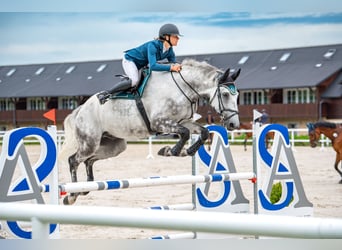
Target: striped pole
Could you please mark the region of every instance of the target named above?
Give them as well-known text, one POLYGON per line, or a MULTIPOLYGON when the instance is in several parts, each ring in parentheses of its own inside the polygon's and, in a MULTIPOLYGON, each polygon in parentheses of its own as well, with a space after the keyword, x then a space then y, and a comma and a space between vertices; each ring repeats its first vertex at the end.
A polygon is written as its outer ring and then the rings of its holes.
POLYGON ((104 190, 121 189, 143 187, 159 186, 163 185, 182 184, 192 184, 201 183, 218 182, 231 181, 245 179, 250 179, 251 181, 255 181, 255 174, 252 172, 247 172, 243 173, 229 173, 221 174, 199 175, 183 175, 160 177, 154 177, 119 180, 96 181, 90 182, 78 182, 72 183, 60 184, 59 187, 61 193, 67 192, 68 193, 73 193, 95 191, 104 190))

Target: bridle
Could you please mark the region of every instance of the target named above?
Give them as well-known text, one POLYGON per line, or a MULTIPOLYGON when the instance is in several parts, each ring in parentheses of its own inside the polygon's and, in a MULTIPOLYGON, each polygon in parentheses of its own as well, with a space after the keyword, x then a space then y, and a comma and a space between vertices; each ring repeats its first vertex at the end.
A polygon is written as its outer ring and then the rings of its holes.
POLYGON ((231 113, 231 115, 227 117, 224 118, 224 120, 228 120, 234 116, 239 114, 238 110, 236 110, 229 108, 225 107, 223 102, 222 97, 221 89, 222 87, 228 89, 231 95, 236 95, 237 93, 236 87, 234 82, 230 81, 229 82, 219 83, 215 92, 212 98, 209 102, 210 104, 213 102, 215 95, 217 95, 219 107, 219 113, 222 118, 223 116, 223 112, 227 111, 231 113))
MULTIPOLYGON (((217 95, 219 106, 219 113, 222 119, 224 120, 228 120, 234 116, 239 114, 238 110, 236 110, 229 108, 225 107, 222 98, 221 88, 223 87, 229 90, 230 94, 232 95, 236 95, 237 93, 236 87, 234 82, 232 81, 228 81, 230 82, 218 83, 218 84, 217 88, 212 98, 209 102, 211 104, 214 99, 215 95, 217 95), (223 112, 224 112, 227 111, 231 113, 231 115, 227 117, 223 118, 223 112)), ((193 106, 196 105, 196 101, 192 100, 184 91, 180 86, 176 80, 172 72, 171 71, 171 75, 174 82, 178 88, 190 103, 191 107, 191 114, 190 118, 192 117, 193 113, 193 106)), ((181 78, 186 85, 197 95, 198 99, 203 100, 204 100, 204 97, 203 97, 190 85, 188 81, 186 81, 181 73, 182 72, 178 72, 181 78)), ((222 72, 217 74, 216 78, 220 78, 222 76, 222 72)))
POLYGON ((318 137, 315 129, 315 128, 313 124, 310 124, 308 128, 309 128, 309 134, 310 138, 312 135, 313 139, 311 143, 311 139, 310 139, 310 143, 313 145, 317 146, 318 145, 319 137, 319 135, 318 137))

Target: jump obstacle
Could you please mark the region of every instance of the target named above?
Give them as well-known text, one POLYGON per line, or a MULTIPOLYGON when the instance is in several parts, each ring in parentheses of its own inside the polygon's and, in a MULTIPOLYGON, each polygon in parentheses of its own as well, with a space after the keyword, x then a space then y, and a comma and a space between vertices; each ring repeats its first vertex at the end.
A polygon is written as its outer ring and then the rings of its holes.
MULTIPOLYGON (((280 221, 284 217, 274 216, 286 214, 299 217, 312 216, 312 204, 306 198, 286 136, 286 128, 272 124, 270 126, 256 127, 254 141, 253 145, 256 145, 252 172, 246 173, 237 173, 234 164, 229 148, 227 132, 224 128, 214 125, 209 126, 208 129, 215 134, 212 149, 208 153, 203 146, 193 159, 193 171, 195 175, 174 176, 102 181, 59 184, 56 175, 52 173, 57 170, 56 160, 51 160, 55 155, 55 150, 47 150, 42 154, 50 161, 43 161, 35 170, 40 182, 46 177, 50 178, 50 185, 42 184, 27 177, 18 181, 14 187, 1 181, 14 175, 11 171, 0 168, 0 202, 7 202, 27 200, 35 200, 39 203, 46 203, 40 199, 42 191, 50 191, 50 203, 59 204, 59 196, 61 192, 83 192, 127 188, 182 184, 193 184, 193 202, 188 204, 171 205, 150 207, 149 210, 196 210, 194 215, 203 211, 211 211, 204 214, 209 218, 217 213, 223 218, 230 218, 230 214, 244 217, 249 211, 249 202, 244 196, 239 183, 239 179, 250 179, 254 184, 258 176, 258 182, 254 186, 254 213, 259 213, 273 214, 271 220, 280 221), (268 198, 270 194, 270 184, 277 180, 283 181, 284 187, 284 194, 278 203, 272 204, 268 198), (271 130, 279 131, 280 136, 275 136, 274 142, 270 152, 264 149, 262 144, 263 138, 271 130), (222 186, 221 194, 215 198, 209 198, 210 183, 219 182, 222 186), (261 177, 259 165, 266 165, 266 178, 261 177), (208 174, 202 175, 197 174, 200 167, 205 169, 208 174), (49 171, 43 171, 41 166, 44 165, 49 171), (30 194, 24 190, 37 191, 30 194), (293 200, 290 205, 288 201, 289 197, 293 200)), ((0 155, 0 166, 6 166, 13 170, 15 166, 11 159, 16 158, 20 155, 25 165, 25 152, 23 146, 19 143, 24 136, 38 135, 47 149, 56 144, 45 133, 37 129, 31 130, 19 130, 12 132, 16 136, 10 137, 10 132, 6 141, 11 141, 12 146, 4 144, 3 149, 9 148, 0 155)), ((32 218, 33 223, 32 230, 38 227, 40 232, 36 234, 17 232, 14 228, 20 228, 19 224, 10 224, 6 221, 2 223, 10 233, 17 237, 28 238, 53 237, 57 235, 58 225, 50 224, 50 236, 46 231, 48 222, 63 223, 62 221, 42 219, 42 223, 32 218)), ((215 238, 215 234, 206 234, 202 232, 218 232, 218 230, 210 229, 201 229, 197 233, 194 226, 194 232, 153 237, 150 238, 200 238, 211 237, 215 238)), ((274 231, 282 231, 276 236, 293 237, 293 228, 281 229, 282 225, 274 226, 266 234, 261 225, 257 225, 258 231, 254 231, 252 235, 263 235, 274 236, 274 231)), ((340 226, 341 220, 330 220, 326 222, 334 227, 334 237, 342 237, 342 231, 340 226)), ((310 237, 331 237, 329 226, 319 228, 320 233, 310 235, 310 237)), ((17 214, 5 215, 0 209, 0 219, 24 219, 17 214)), ((241 234, 251 233, 241 221, 235 228, 241 234)), ((302 228, 303 233, 295 237, 308 237, 302 228)), ((305 218, 305 222, 312 226, 310 218, 305 218)), ((146 222, 152 228, 158 228, 151 222, 146 222)), ((230 229, 230 233, 234 234, 232 225, 227 225, 230 229)), ((132 224, 121 222, 126 226, 133 226, 132 224)), ((50 136, 54 139, 53 132, 49 131, 50 136)), ((159 211, 168 213, 173 211, 159 211)), ((29 167, 24 166, 28 172, 29 167)), ((182 229, 189 229, 184 226, 182 229)), ((112 225, 117 225, 114 221, 112 225)), ((77 222, 81 224, 86 222, 77 222)))

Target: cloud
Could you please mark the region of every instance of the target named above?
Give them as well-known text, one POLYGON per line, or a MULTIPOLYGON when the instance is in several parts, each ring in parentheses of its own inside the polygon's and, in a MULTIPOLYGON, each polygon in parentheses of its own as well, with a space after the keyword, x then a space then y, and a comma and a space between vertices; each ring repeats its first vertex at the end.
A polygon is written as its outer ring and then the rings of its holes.
POLYGON ((252 50, 260 50, 341 43, 342 33, 342 13, 311 13, 301 14, 273 13, 269 14, 261 13, 238 12, 198 13, 147 12, 145 13, 10 13, 0 13, 0 31, 3 35, 0 41, 0 65, 76 61, 120 59, 124 50, 134 47, 157 36, 160 25, 167 22, 175 22, 180 29, 180 33, 184 34, 175 50, 180 55, 217 53, 252 50))

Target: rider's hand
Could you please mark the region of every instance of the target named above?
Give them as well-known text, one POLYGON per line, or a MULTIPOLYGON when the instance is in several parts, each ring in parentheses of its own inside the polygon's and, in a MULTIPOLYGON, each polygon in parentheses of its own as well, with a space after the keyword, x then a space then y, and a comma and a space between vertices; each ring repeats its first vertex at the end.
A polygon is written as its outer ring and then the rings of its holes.
POLYGON ((171 71, 178 72, 180 72, 182 68, 181 64, 172 64, 171 67, 171 71))

